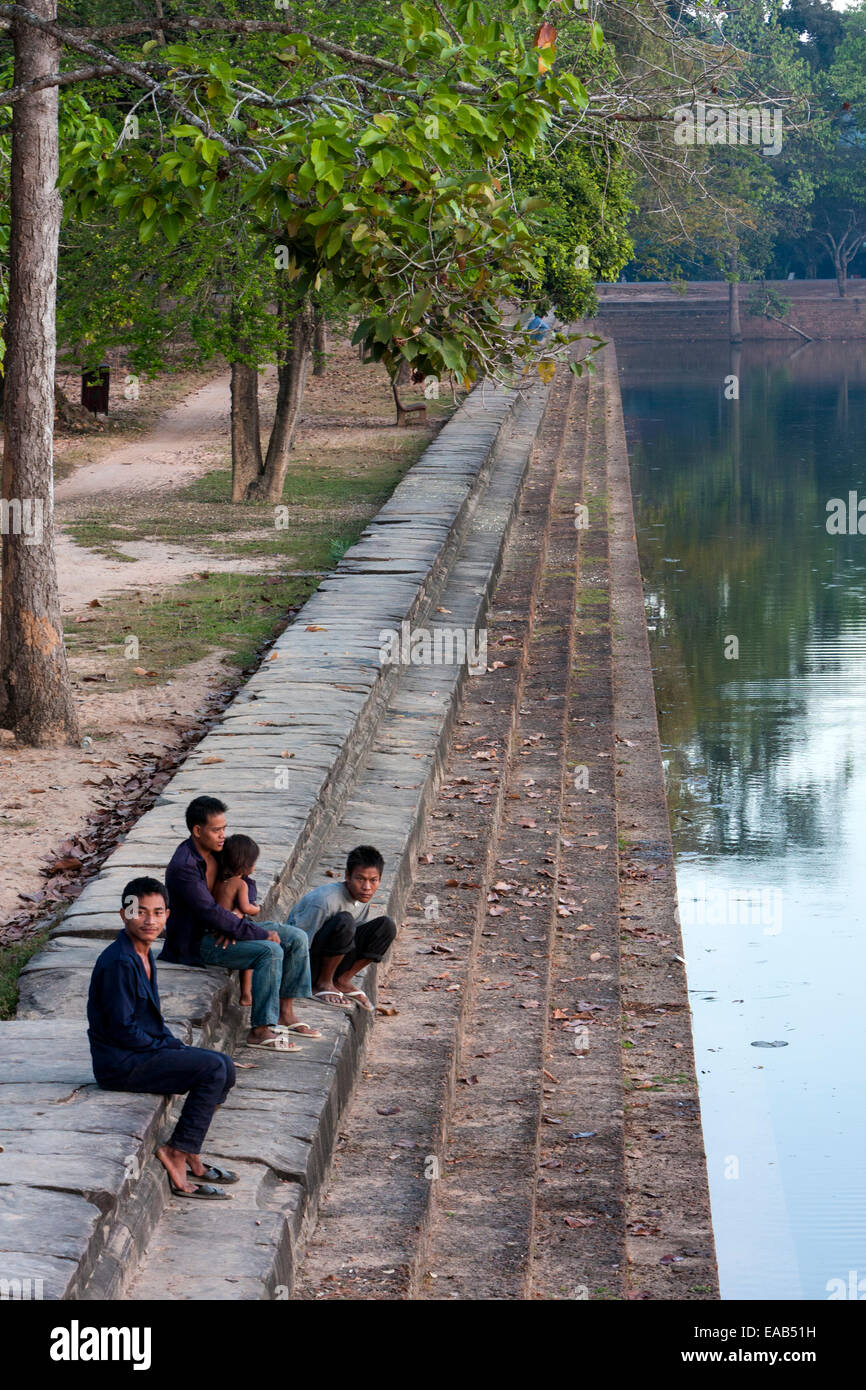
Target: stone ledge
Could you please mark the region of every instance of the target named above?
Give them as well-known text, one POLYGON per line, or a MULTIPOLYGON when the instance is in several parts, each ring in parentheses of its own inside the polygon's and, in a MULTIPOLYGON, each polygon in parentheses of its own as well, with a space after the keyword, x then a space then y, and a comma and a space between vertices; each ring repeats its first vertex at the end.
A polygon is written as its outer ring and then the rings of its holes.
MULTIPOLYGON (((0 1026, 0 1114, 10 1127, 0 1130, 0 1272, 22 1269, 30 1247, 39 1246, 46 1271, 46 1297, 59 1298, 100 1297, 97 1286, 117 1286, 143 1250, 164 1203, 168 1185, 147 1156, 167 1116, 167 1102, 157 1097, 100 1092, 92 1079, 83 1010, 92 962, 116 928, 120 889, 137 871, 163 869, 184 831, 181 812, 191 796, 212 788, 227 796, 237 829, 250 830, 262 844, 262 900, 266 915, 304 878, 346 802, 357 763, 367 751, 400 672, 377 661, 378 630, 421 615, 448 571, 490 470, 502 424, 514 399, 497 389, 484 405, 474 392, 403 481, 362 537, 274 645, 274 659, 265 662, 205 739, 54 930, 50 943, 22 972, 20 1019, 0 1026), (277 727, 268 747, 297 753, 297 777, 264 803, 262 779, 248 761, 251 730, 277 727), (48 1216, 60 1195, 69 1199, 61 1229, 48 1216), (104 1267, 91 1293, 87 1286, 102 1254, 104 1267), (202 762, 208 755, 224 759, 219 765, 202 762)), ((233 975, 164 965, 159 972, 165 1012, 185 1040, 230 1048, 244 1020, 232 1005, 233 975)), ((321 1181, 331 1141, 322 1125, 282 1153, 286 1173, 294 1182, 321 1181)), ((358 1051, 344 1046, 335 1061, 315 1064, 332 1072, 326 1088, 334 1121, 351 1088, 358 1051)), ((253 1058, 285 1068, 286 1060, 249 1052, 253 1058)), ((367 1016, 350 1032, 362 1044, 367 1016)))

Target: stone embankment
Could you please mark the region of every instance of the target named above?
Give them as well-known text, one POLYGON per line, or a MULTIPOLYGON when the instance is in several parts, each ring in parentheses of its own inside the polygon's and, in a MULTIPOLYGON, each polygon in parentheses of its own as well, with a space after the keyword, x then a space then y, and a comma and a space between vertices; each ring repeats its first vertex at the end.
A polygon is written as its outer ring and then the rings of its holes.
POLYGON ((429 815, 413 896, 414 910, 396 943, 389 987, 402 1012, 375 1031, 342 1132, 330 1182, 295 1285, 305 1299, 517 1300, 716 1299, 718 1287, 673 867, 615 356, 609 345, 594 378, 556 380, 488 619, 490 656, 502 664, 495 681, 468 682, 446 754, 443 785, 429 815))
POLYGON ((685 981, 615 360, 608 346, 597 379, 560 372, 550 390, 538 383, 521 400, 501 390, 473 392, 273 650, 23 972, 18 1019, 0 1026, 0 1275, 40 1279, 52 1299, 278 1299, 290 1297, 709 1298, 718 1296, 685 981), (213 1206, 172 1200, 152 1147, 170 1120, 166 1100, 99 1091, 90 1070, 83 1010, 92 962, 116 929, 120 889, 137 872, 161 873, 184 831, 184 805, 202 792, 226 798, 231 828, 251 833, 263 847, 256 874, 267 917, 279 917, 307 886, 340 872, 348 847, 372 840, 387 859, 380 902, 403 925, 392 957, 367 993, 387 987, 396 1008, 375 1022, 310 1002, 303 1010, 326 1034, 287 1058, 245 1049, 235 976, 168 965, 159 970, 165 1015, 182 1038, 233 1052, 240 1079, 209 1133, 206 1156, 239 1172, 232 1202, 213 1206), (445 651, 487 635, 485 673, 473 676, 459 659, 382 664, 383 634, 422 631, 445 651))
MULTIPOLYGON (((613 335, 618 343, 654 339, 681 341, 729 340, 728 291, 727 281, 679 283, 661 282, 620 283, 597 286, 600 305, 598 330, 605 335, 613 335)), ((768 282, 768 288, 792 303, 785 321, 815 341, 843 341, 866 339, 866 281, 849 280, 845 298, 840 298, 835 280, 801 281, 768 282)), ((793 345, 804 340, 780 322, 748 314, 747 305, 753 286, 744 282, 740 287, 741 334, 744 341, 779 340, 793 345)))

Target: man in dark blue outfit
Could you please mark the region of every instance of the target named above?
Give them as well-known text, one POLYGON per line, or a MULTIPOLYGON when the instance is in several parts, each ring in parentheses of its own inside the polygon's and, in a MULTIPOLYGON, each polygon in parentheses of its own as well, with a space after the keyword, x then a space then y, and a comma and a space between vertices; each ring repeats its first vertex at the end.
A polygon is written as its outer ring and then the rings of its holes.
POLYGON ((225 1169, 201 1163, 200 1152, 217 1106, 221 1104, 236 1081, 233 1061, 222 1053, 185 1045, 166 1028, 161 1011, 154 958, 150 948, 162 932, 169 914, 167 892, 162 882, 142 876, 125 885, 120 913, 125 928, 97 959, 91 978, 87 1009, 89 1041, 95 1078, 102 1089, 170 1095, 189 1093, 171 1139, 155 1152, 167 1171, 175 1196, 216 1200, 229 1197, 213 1182, 228 1183, 237 1181, 237 1176, 225 1169))

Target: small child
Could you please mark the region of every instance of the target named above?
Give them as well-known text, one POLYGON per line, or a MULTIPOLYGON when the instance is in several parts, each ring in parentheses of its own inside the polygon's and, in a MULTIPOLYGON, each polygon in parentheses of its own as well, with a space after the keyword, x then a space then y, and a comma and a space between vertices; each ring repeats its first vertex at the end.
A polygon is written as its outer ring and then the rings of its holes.
MULTIPOLYGON (((251 901, 250 892, 255 896, 256 889, 254 880, 250 877, 260 854, 259 845, 250 837, 240 833, 226 837, 219 859, 219 866, 213 896, 218 905, 234 913, 239 917, 255 918, 262 910, 251 901)), ((252 1005, 252 969, 240 970, 240 1004, 247 1007, 252 1005)))

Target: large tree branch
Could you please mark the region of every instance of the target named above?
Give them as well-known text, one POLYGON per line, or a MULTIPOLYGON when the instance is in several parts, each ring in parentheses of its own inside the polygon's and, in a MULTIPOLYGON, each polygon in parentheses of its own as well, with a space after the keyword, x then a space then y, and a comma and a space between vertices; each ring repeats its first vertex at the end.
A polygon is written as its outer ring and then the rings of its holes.
MULTIPOLYGON (((15 87, 0 91, 0 105, 13 104, 32 92, 52 87, 62 87, 91 80, 115 75, 115 68, 107 66, 92 65, 94 66, 72 69, 63 73, 55 73, 15 87)), ((140 66, 155 69, 159 67, 165 68, 165 64, 148 63, 140 66)))
POLYGON ((262 171, 243 151, 216 131, 189 108, 171 91, 150 77, 142 65, 117 58, 55 23, 44 19, 18 4, 0 4, 0 16, 15 20, 45 32, 74 50, 91 58, 111 73, 124 76, 153 95, 161 96, 170 107, 208 138, 220 146, 228 157, 257 173, 262 171))
MULTIPOLYGON (((362 67, 368 67, 411 81, 411 73, 402 65, 298 29, 298 25, 286 20, 249 20, 237 19, 163 16, 158 19, 144 19, 108 26, 64 29, 62 35, 63 42, 84 52, 80 45, 91 40, 105 41, 115 38, 131 37, 140 34, 173 31, 198 33, 259 34, 284 34, 301 33, 315 51, 326 53, 362 67)), ((1 4, 0 15, 12 20, 19 19, 45 29, 45 24, 23 6, 11 4, 1 4)), ((484 88, 463 82, 454 82, 453 89, 463 94, 480 95, 484 88)), ((46 30, 60 36, 55 30, 46 30)))

